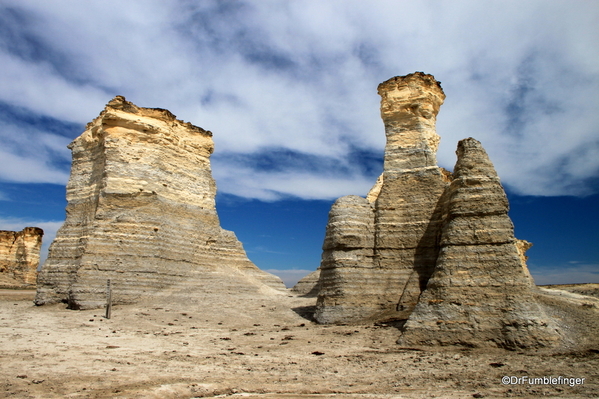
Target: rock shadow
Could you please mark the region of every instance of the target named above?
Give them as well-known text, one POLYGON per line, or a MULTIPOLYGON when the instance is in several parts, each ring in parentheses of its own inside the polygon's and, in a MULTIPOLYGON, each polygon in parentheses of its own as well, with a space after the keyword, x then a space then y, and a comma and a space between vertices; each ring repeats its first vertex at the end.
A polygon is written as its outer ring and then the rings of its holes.
POLYGON ((304 294, 300 295, 299 296, 299 297, 306 298, 316 298, 318 295, 320 289, 320 285, 318 284, 316 284, 310 291, 304 294))
POLYGON ((433 211, 431 218, 424 233, 417 246, 414 256, 414 268, 411 275, 406 283, 396 306, 396 311, 403 311, 405 315, 409 315, 418 301, 420 296, 427 286, 429 280, 435 269, 440 249, 441 234, 447 218, 447 202, 450 195, 450 190, 448 185, 438 200, 433 211))
POLYGON ((313 306, 303 306, 290 309, 303 318, 311 322, 316 322, 315 317, 314 319, 314 314, 316 310, 316 305, 311 305, 313 306))
POLYGON ((404 326, 407 321, 407 319, 391 318, 393 319, 389 319, 377 322, 373 325, 380 327, 388 328, 390 327, 395 328, 401 332, 403 332, 404 326))

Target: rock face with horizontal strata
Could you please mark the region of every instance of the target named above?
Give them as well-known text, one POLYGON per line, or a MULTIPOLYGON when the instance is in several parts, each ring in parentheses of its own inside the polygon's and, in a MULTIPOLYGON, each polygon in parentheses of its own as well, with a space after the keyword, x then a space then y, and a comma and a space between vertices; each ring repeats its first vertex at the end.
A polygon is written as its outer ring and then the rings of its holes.
POLYGON ((50 248, 49 256, 39 275, 36 301, 38 305, 67 300, 72 308, 94 308, 104 305, 107 279, 111 279, 113 302, 130 303, 177 289, 199 295, 211 292, 233 293, 243 291, 269 291, 286 289, 280 279, 259 269, 249 260, 234 233, 221 228, 215 207, 216 186, 211 174, 210 157, 214 147, 211 132, 178 120, 168 110, 138 107, 117 95, 97 118, 87 125, 86 131, 69 145, 73 158, 71 174, 67 188, 67 217, 50 248))
POLYGON ((320 287, 318 297, 316 318, 321 323, 348 322, 363 319, 376 310, 380 297, 376 282, 372 280, 378 277, 375 273, 373 260, 374 238, 374 210, 369 202, 364 198, 357 196, 346 196, 338 199, 333 205, 330 212, 324 242, 319 281, 320 287))
POLYGON ((446 206, 447 214, 441 234, 439 254, 434 271, 414 310, 410 315, 404 327, 404 332, 398 342, 404 345, 444 345, 493 346, 506 348, 554 346, 559 339, 556 327, 534 298, 535 286, 524 261, 522 246, 528 246, 514 237, 513 225, 508 215, 508 201, 494 168, 481 144, 475 139, 469 138, 459 142, 457 151, 458 159, 453 172, 454 179, 448 189, 446 206))
POLYGON ((37 274, 40 258, 40 253, 42 242, 43 230, 36 227, 26 227, 20 232, 0 230, 0 274, 9 279, 15 284, 32 285, 36 283, 37 274))
POLYGON ((507 214, 508 201, 492 164, 479 142, 473 139, 462 140, 457 149, 458 160, 453 175, 435 164, 439 138, 435 130, 436 116, 445 97, 439 83, 432 76, 418 72, 402 77, 395 77, 379 85, 381 111, 387 138, 383 173, 366 198, 352 196, 340 198, 331 209, 323 251, 315 318, 320 323, 357 323, 388 319, 408 319, 399 342, 406 345, 459 344, 470 346, 529 347, 553 346, 561 338, 554 325, 535 300, 535 286, 526 266, 524 254, 531 244, 514 238, 512 223, 507 214))
POLYGON ((297 282, 291 289, 291 291, 301 296, 308 297, 317 297, 320 287, 319 279, 320 277, 320 269, 317 269, 304 277, 297 282))
POLYGON ((445 172, 437 166, 436 155, 439 139, 435 129, 436 116, 445 97, 440 85, 431 75, 416 73, 402 77, 395 77, 379 85, 378 91, 381 96, 381 115, 384 122, 387 140, 384 159, 384 171, 366 199, 357 197, 344 197, 334 204, 329 218, 321 266, 321 288, 315 318, 322 323, 339 323, 375 320, 390 317, 406 317, 413 308, 431 273, 436 260, 436 241, 442 215, 438 202, 449 183, 445 172), (345 232, 334 227, 338 224, 350 223, 354 220, 366 218, 367 213, 371 223, 364 230, 362 256, 358 260, 351 254, 357 250, 342 244, 333 247, 336 241, 343 244, 345 232), (360 202, 360 207, 348 205, 360 202), (337 215, 348 214, 345 219, 337 215))

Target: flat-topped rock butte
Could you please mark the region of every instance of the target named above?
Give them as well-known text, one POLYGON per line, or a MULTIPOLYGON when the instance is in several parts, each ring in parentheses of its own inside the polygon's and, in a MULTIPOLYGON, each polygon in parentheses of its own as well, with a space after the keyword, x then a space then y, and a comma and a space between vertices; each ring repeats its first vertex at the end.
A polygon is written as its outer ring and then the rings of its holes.
POLYGON ((50 248, 48 257, 39 274, 35 303, 39 305, 67 301, 72 308, 97 308, 105 305, 107 280, 111 280, 113 303, 132 303, 152 297, 179 296, 182 301, 213 293, 224 297, 243 291, 268 294, 284 291, 285 287, 279 278, 259 269, 249 260, 234 233, 221 228, 215 206, 216 186, 211 174, 210 157, 214 148, 211 132, 179 120, 167 110, 137 107, 120 95, 109 102, 99 116, 87 126, 85 132, 69 145, 73 158, 70 178, 67 187, 67 217, 50 248))
POLYGON ((10 286, 31 285, 35 285, 37 276, 37 270, 40 260, 40 253, 42 242, 43 230, 36 227, 26 227, 20 232, 0 230, 0 279, 0 284, 10 286))

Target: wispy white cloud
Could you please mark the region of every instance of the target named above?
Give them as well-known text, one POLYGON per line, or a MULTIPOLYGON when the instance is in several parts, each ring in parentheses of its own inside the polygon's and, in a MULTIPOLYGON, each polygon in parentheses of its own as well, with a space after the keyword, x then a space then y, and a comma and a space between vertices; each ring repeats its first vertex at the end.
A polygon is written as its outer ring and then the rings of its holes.
MULTIPOLYGON (((383 155, 384 135, 378 109, 377 84, 389 78, 419 70, 434 74, 442 83, 448 97, 439 117, 438 131, 442 137, 438 158, 443 167, 453 167, 457 140, 471 136, 480 140, 488 151, 504 183, 517 193, 532 195, 583 195, 599 190, 592 182, 599 174, 599 50, 597 46, 599 9, 594 3, 485 1, 438 2, 354 1, 201 1, 92 2, 5 0, 0 9, 0 101, 29 110, 33 114, 81 124, 92 120, 113 95, 122 94, 140 106, 167 108, 183 119, 213 131, 217 153, 230 154, 232 161, 216 158, 213 167, 220 191, 247 197, 272 200, 288 195, 304 198, 327 198, 354 193, 363 195, 374 182, 375 172, 349 168, 331 173, 327 161, 307 171, 300 164, 278 171, 267 171, 256 165, 234 162, 235 154, 262 156, 281 149, 347 165, 355 148, 383 155)), ((13 148, 2 147, 1 157, 16 166, 3 169, 3 178, 27 182, 29 172, 45 182, 65 182, 65 169, 51 169, 43 157, 36 163, 13 148)), ((21 130, 14 133, 33 141, 32 132, 21 130)), ((63 154, 49 144, 44 147, 48 154, 63 154)))
POLYGON ((531 268, 531 273, 537 285, 560 284, 596 283, 599 283, 599 264, 595 264, 577 261, 576 263, 568 262, 569 264, 535 270, 535 268, 531 268))
POLYGON ((285 255, 289 255, 288 253, 279 251, 276 251, 263 246, 256 246, 246 250, 247 253, 256 253, 256 252, 272 254, 285 255))
POLYGON ((31 183, 45 183, 66 184, 68 177, 68 172, 50 167, 41 159, 33 157, 28 157, 18 156, 12 153, 0 149, 0 159, 2 159, 3 165, 0 169, 0 179, 8 181, 31 183))
POLYGON ((356 172, 345 174, 327 174, 327 171, 318 171, 310 173, 302 170, 268 171, 237 167, 226 164, 226 159, 214 163, 213 173, 217 184, 218 190, 222 192, 248 198, 254 198, 266 201, 272 201, 289 196, 307 199, 328 199, 350 194, 359 195, 365 195, 373 184, 372 176, 365 176, 356 172))
POLYGON ((66 148, 71 139, 66 137, 33 128, 15 124, 0 118, 0 141, 2 145, 0 149, 0 181, 32 183, 43 183, 66 184, 69 175, 68 166, 70 162, 70 151, 66 148))

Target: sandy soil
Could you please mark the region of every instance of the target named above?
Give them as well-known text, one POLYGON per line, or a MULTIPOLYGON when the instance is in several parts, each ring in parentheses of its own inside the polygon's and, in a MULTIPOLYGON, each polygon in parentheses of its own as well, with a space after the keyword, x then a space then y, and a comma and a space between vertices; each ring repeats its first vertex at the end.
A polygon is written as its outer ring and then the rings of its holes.
POLYGON ((290 296, 229 299, 225 304, 214 300, 209 305, 170 303, 113 306, 111 319, 105 319, 103 310, 72 311, 61 305, 35 307, 32 303, 34 291, 0 290, 0 398, 146 398, 248 397, 265 398, 474 398, 523 397, 599 398, 599 307, 593 298, 576 296, 563 300, 564 291, 541 295, 542 299, 569 334, 564 347, 549 351, 512 351, 465 348, 401 348, 395 343, 400 333, 396 324, 349 326, 322 326, 309 321, 309 314, 315 299, 290 296), (572 386, 565 384, 501 384, 503 377, 552 377, 584 378, 584 383, 572 386))
POLYGON ((563 290, 570 292, 584 295, 593 296, 599 299, 599 284, 593 283, 587 284, 573 284, 555 285, 551 285, 541 286, 541 287, 554 289, 563 290))

